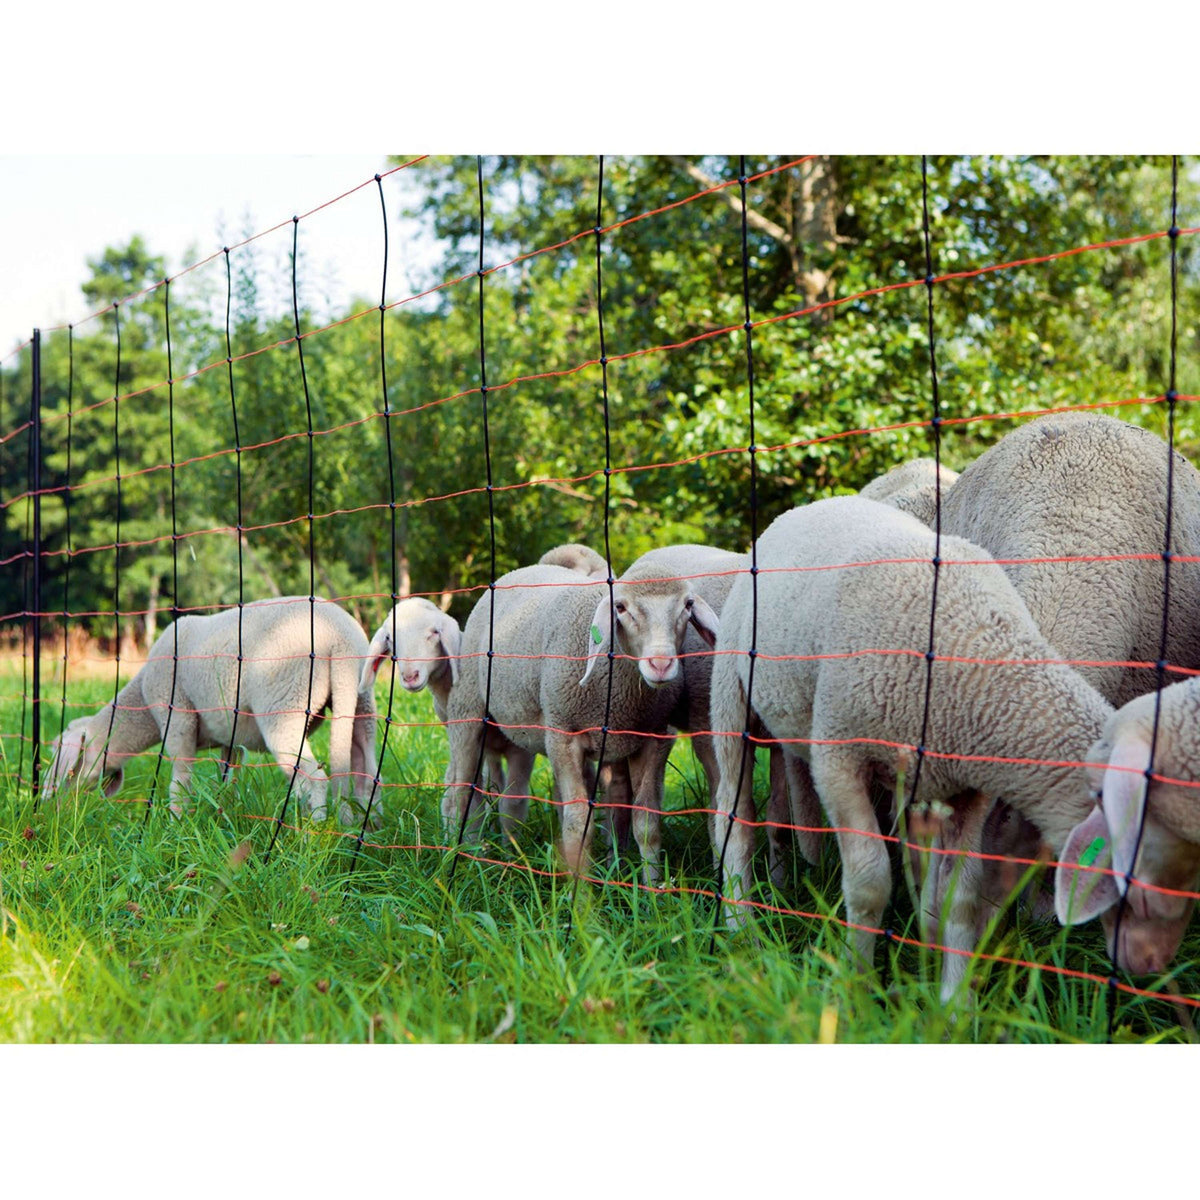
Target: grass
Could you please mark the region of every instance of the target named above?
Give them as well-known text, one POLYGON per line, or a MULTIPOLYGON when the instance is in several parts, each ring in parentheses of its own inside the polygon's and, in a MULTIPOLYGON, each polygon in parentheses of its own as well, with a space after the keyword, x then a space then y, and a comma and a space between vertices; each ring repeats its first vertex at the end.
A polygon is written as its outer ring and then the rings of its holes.
MULTIPOLYGON (((712 889, 711 860, 703 818, 689 814, 665 821, 664 847, 675 892, 660 894, 636 887, 636 862, 599 870, 613 886, 581 885, 575 898, 553 855, 551 806, 535 806, 521 853, 494 845, 484 855, 518 865, 494 865, 442 853, 438 809, 445 759, 445 733, 436 728, 392 730, 383 768, 387 783, 427 784, 386 790, 386 823, 352 863, 354 838, 289 817, 269 858, 266 853, 287 782, 275 767, 245 769, 222 785, 214 758, 195 772, 196 803, 184 821, 172 821, 163 804, 120 803, 149 796, 157 757, 150 753, 130 766, 120 796, 37 806, 16 781, 17 743, 6 737, 0 771, 0 1040, 10 1042, 816 1042, 1097 1042, 1106 1037, 1108 990, 1100 985, 1018 965, 977 959, 972 968, 973 1002, 951 1012, 937 1001, 937 955, 895 943, 880 946, 873 975, 854 970, 842 934, 837 854, 831 845, 818 869, 795 863, 789 886, 777 892, 763 879, 758 897, 764 903, 821 914, 815 919, 757 911, 746 934, 713 936, 713 902, 683 889, 712 889)), ((985 948, 993 954, 1107 976, 1109 969, 1098 925, 1068 931, 1016 914, 985 948)), ((1143 1042, 1187 1040, 1170 1001, 1117 993, 1116 1040, 1143 1042)), ((667 808, 694 807, 705 793, 687 744, 676 747, 667 781, 667 808)), ((1169 977, 1184 995, 1200 996, 1200 934, 1187 938, 1169 977)), ((21 727, 20 675, 1 675, 0 729, 11 734, 21 727)), ((111 697, 111 683, 95 678, 71 686, 72 716, 111 697)), ((396 720, 433 720, 428 694, 395 698, 396 720)), ((897 933, 918 936, 910 904, 901 886, 888 917, 897 933)), ((50 736, 58 728, 58 701, 44 707, 50 736)), ((541 764, 533 790, 548 796, 549 775, 541 764)), ((163 765, 156 796, 164 797, 170 771, 163 765)))

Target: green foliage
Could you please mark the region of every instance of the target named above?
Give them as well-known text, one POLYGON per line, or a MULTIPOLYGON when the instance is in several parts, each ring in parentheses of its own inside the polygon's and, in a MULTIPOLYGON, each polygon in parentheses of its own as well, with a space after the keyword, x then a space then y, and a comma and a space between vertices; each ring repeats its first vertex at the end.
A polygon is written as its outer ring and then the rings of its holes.
MULTIPOLYGON (((312 422, 315 588, 344 598, 367 624, 383 612, 392 584, 392 487, 398 590, 436 592, 482 585, 491 567, 480 383, 477 178, 474 158, 429 159, 410 172, 407 212, 445 251, 435 274, 412 281, 421 289, 466 276, 423 300, 390 308, 381 322, 376 299, 357 302, 325 329, 301 306, 306 400, 292 315, 268 315, 261 297, 284 287, 253 242, 231 251, 230 356, 225 363, 225 260, 171 285, 177 510, 181 607, 231 603, 244 594, 308 593, 308 412, 312 422), (242 539, 239 556, 237 444, 241 444, 242 539)), ((817 158, 786 167, 784 157, 750 161, 748 244, 760 524, 801 501, 856 489, 896 462, 933 450, 927 420, 932 411, 918 158, 817 158)), ((603 182, 601 252, 611 465, 610 538, 617 566, 662 541, 699 540, 740 548, 749 538, 749 396, 736 158, 607 158, 603 182)), ((486 370, 498 571, 533 560, 558 540, 604 541, 605 430, 596 264, 597 164, 593 159, 496 157, 484 160, 485 267, 559 245, 491 272, 483 279, 486 370)), ((1169 301, 1168 242, 1161 239, 948 281, 933 290, 943 458, 959 468, 1011 426, 988 414, 1160 395, 1166 387, 1169 301)), ((114 418, 121 426, 121 537, 120 561, 122 607, 147 638, 173 593, 164 295, 158 287, 73 331, 71 545, 108 546, 115 532, 114 418), (116 378, 116 317, 121 321, 121 374, 116 378)), ((929 161, 933 271, 950 274, 1163 229, 1169 220, 1170 160, 970 157, 929 161)), ((44 339, 45 487, 67 482, 68 335, 60 331, 44 339)), ((138 238, 93 260, 84 300, 96 308, 160 281, 165 266, 138 238)), ((67 603, 97 635, 110 637, 115 551, 71 555, 67 603)), ((1198 263, 1189 237, 1179 239, 1179 391, 1199 392, 1198 263)), ((7 431, 28 411, 28 355, 0 376, 0 420, 7 431)), ((23 433, 0 446, 0 485, 6 499, 25 490, 27 443, 23 433)), ((43 505, 47 545, 66 548, 63 494, 52 491, 43 505)), ((26 503, 5 508, 0 557, 25 543, 26 503)), ((61 607, 66 555, 49 559, 44 606, 61 607)), ((1196 185, 1185 170, 1180 182, 1180 225, 1196 225, 1196 185)), ((1181 405, 1176 433, 1185 451, 1200 440, 1193 405, 1181 405)), ((23 609, 19 571, 0 581, 5 612, 23 609)), ((1162 431, 1162 405, 1117 411, 1162 431)), ((454 601, 461 618, 474 597, 454 601)))

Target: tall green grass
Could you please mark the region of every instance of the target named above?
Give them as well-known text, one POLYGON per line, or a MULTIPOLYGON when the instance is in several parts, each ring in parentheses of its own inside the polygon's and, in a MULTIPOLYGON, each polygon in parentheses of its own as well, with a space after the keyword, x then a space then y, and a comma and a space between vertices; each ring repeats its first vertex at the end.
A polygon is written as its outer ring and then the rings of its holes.
MULTIPOLYGON (((821 915, 816 920, 761 910, 737 936, 713 930, 712 869, 704 818, 690 814, 666 819, 663 840, 672 892, 639 888, 636 861, 596 867, 611 886, 569 884, 554 856, 552 806, 535 804, 521 851, 494 843, 476 860, 443 853, 438 806, 446 756, 443 730, 393 727, 383 767, 385 782, 427 786, 387 788, 384 825, 354 858, 355 837, 296 818, 294 803, 269 859, 266 854, 287 782, 276 768, 243 769, 222 785, 214 758, 195 771, 195 803, 184 820, 171 820, 165 802, 169 763, 154 782, 154 753, 130 765, 121 795, 38 805, 16 781, 17 742, 4 738, 0 788, 0 1040, 27 1042, 608 1042, 1016 1042, 1103 1041, 1108 1028, 1108 988, 1046 971, 980 959, 972 966, 972 1000, 948 1009, 938 1002, 938 958, 931 952, 894 943, 880 946, 873 975, 855 970, 843 939, 836 850, 831 844, 819 869, 796 862, 784 890, 760 880, 758 900, 821 915), (148 812, 143 800, 154 785, 159 802, 148 812)), ((1107 975, 1109 968, 1098 926, 1065 931, 1017 912, 984 948, 996 955, 1107 975)), ((1116 993, 1118 1040, 1173 1041, 1189 1037, 1169 1000, 1116 993)), ((705 797, 702 777, 685 742, 675 748, 667 779, 667 809, 697 806, 705 797)), ((1186 940, 1169 978, 1186 995, 1200 997, 1200 933, 1186 940)), ((11 734, 21 728, 20 675, 1 676, 0 729, 11 734)), ((112 683, 94 679, 70 686, 70 717, 110 698, 112 683)), ((397 721, 433 721, 429 696, 399 693, 393 714, 397 721)), ((919 936, 911 906, 901 886, 888 917, 895 932, 919 936)), ((44 705, 45 739, 58 730, 58 703, 44 705)), ((534 791, 550 794, 544 763, 535 776, 534 791)))

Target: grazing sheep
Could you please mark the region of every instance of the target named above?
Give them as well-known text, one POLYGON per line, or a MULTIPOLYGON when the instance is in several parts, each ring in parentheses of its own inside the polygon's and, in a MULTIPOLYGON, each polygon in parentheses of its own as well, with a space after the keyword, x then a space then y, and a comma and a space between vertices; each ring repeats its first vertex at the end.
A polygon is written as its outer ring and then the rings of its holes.
MULTIPOLYGON (((171 811, 178 816, 186 807, 186 793, 198 748, 227 747, 231 740, 244 749, 270 752, 286 775, 296 774, 296 788, 314 819, 324 819, 330 783, 335 796, 351 792, 363 803, 371 796, 375 772, 375 706, 371 689, 359 690, 360 672, 369 646, 358 623, 336 604, 319 598, 313 606, 306 596, 248 602, 242 611, 242 673, 238 684, 238 610, 182 617, 157 638, 143 667, 115 698, 93 716, 74 720, 53 744, 53 759, 42 793, 49 798, 70 779, 75 787, 99 780, 106 796, 115 794, 122 784, 125 761, 165 740, 164 753, 172 760, 171 811), (330 775, 326 777, 307 740, 331 708, 330 775), (312 663, 311 717, 306 717, 312 663)), ((350 804, 342 802, 338 816, 345 824, 354 818, 350 804)))
MULTIPOLYGON (((586 809, 588 764, 598 754, 605 717, 609 670, 599 662, 611 652, 612 682, 605 761, 615 764, 628 758, 636 790, 633 827, 641 845, 645 835, 644 808, 658 809, 657 772, 640 769, 656 736, 663 737, 682 688, 679 654, 689 622, 713 645, 717 628, 716 614, 686 581, 659 582, 655 569, 625 572, 612 586, 612 610, 607 587, 601 597, 575 570, 541 564, 508 573, 476 605, 463 631, 463 658, 459 683, 451 690, 448 725, 451 748, 450 783, 443 798, 443 816, 452 830, 466 822, 472 838, 478 838, 483 806, 472 805, 472 780, 484 707, 489 618, 494 599, 494 652, 489 715, 510 743, 549 759, 562 805, 563 852, 572 869, 583 869, 591 829, 586 809), (616 611, 617 633, 611 628, 611 611, 616 611)), ((526 795, 529 779, 510 776, 500 810, 504 819, 506 798, 526 795)), ((653 878, 658 857, 654 855, 646 871, 653 878)))
POLYGON ((959 477, 958 473, 943 466, 939 469, 935 459, 919 458, 897 465, 862 488, 858 496, 888 504, 915 517, 932 528, 936 521, 938 483, 940 477, 940 492, 943 505, 951 487, 959 477))
MULTIPOLYGON (((870 796, 874 784, 894 796, 899 778, 910 791, 920 739, 925 698, 934 534, 916 518, 870 500, 845 496, 794 509, 775 520, 758 541, 758 638, 753 697, 755 712, 772 737, 787 740, 785 750, 808 759, 816 789, 838 838, 847 915, 856 949, 868 962, 891 890, 890 862, 870 796), (915 561, 853 567, 880 559, 915 561)), ((956 565, 988 559, 981 549, 958 538, 943 537, 928 729, 915 811, 950 805, 935 848, 977 852, 991 797, 1003 795, 1058 846, 1091 807, 1084 782, 1069 768, 985 760, 1000 757, 1066 762, 1080 761, 1113 709, 1076 673, 1064 665, 1041 665, 1054 655, 1005 575, 995 564, 956 565), (1016 661, 1012 667, 949 659, 1016 661)), ((724 606, 711 687, 714 728, 738 731, 744 722, 751 621, 751 581, 739 576, 724 606)), ((924 922, 948 909, 942 942, 952 950, 969 951, 974 946, 980 867, 977 857, 931 854, 921 911, 924 922)), ((754 819, 746 772, 739 778, 741 739, 723 736, 716 747, 720 770, 717 812, 754 819)), ((753 828, 738 820, 729 831, 726 891, 736 902, 749 886, 753 828)), ((951 996, 966 967, 960 954, 947 953, 943 973, 943 997, 951 996)))
MULTIPOLYGON (((1155 662, 1160 653, 1168 457, 1167 444, 1150 432, 1106 415, 1089 412, 1048 415, 1016 428, 972 463, 943 498, 941 530, 979 544, 998 560, 1042 559, 1048 561, 1000 563, 1058 657, 1078 663, 1076 670, 1116 707, 1158 687, 1154 669, 1098 663, 1155 662), (1073 557, 1139 555, 1147 557, 1120 561, 1053 561, 1073 557)), ((1167 663, 1192 668, 1200 667, 1200 564, 1172 563, 1167 663)), ((1173 552, 1193 553, 1200 544, 1200 474, 1184 457, 1173 455, 1173 552)), ((1036 831, 999 805, 989 820, 984 849, 991 853, 1031 859, 1039 853, 1036 831)), ((989 906, 1002 905, 1025 870, 1016 863, 988 862, 985 889, 989 906)))
MULTIPOLYGON (((813 864, 819 860, 820 835, 810 831, 824 823, 805 763, 797 758, 786 759, 780 747, 770 748, 770 798, 768 802, 767 831, 770 869, 773 880, 781 886, 786 866, 785 852, 789 839, 789 789, 796 796, 795 836, 804 857, 813 864)), ((676 730, 692 733, 691 746, 707 777, 710 799, 716 795, 718 775, 710 713, 710 695, 713 655, 698 633, 690 627, 686 633, 681 657, 684 687, 669 724, 676 730)), ((719 616, 737 574, 749 571, 751 556, 699 544, 679 544, 648 550, 633 566, 651 568, 664 578, 684 578, 719 616)), ((661 846, 660 816, 647 813, 644 855, 661 846)), ((665 740, 657 744, 657 769, 661 780, 672 744, 665 740)))
POLYGON ((1147 798, 1145 772, 1149 764, 1156 696, 1151 692, 1128 703, 1111 716, 1088 758, 1099 804, 1070 833, 1055 872, 1055 909, 1062 924, 1077 924, 1101 914, 1111 954, 1122 968, 1138 975, 1163 972, 1179 947, 1195 905, 1194 899, 1127 883, 1126 874, 1143 883, 1180 892, 1195 892, 1200 886, 1200 791, 1185 784, 1200 781, 1200 677, 1163 689, 1153 779, 1147 798), (1071 865, 1113 869, 1116 875, 1074 871, 1071 865), (1117 904, 1123 894, 1126 902, 1117 933, 1117 904), (1135 864, 1134 852, 1144 812, 1145 824, 1135 864))

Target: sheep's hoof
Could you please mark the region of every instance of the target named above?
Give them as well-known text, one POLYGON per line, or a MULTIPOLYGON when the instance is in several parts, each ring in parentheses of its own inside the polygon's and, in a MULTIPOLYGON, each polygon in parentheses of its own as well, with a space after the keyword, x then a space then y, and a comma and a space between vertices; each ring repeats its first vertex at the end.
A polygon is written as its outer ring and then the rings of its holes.
POLYGON ((173 818, 181 820, 187 811, 186 806, 176 803, 171 803, 168 807, 173 818))
POLYGON ((314 822, 320 823, 326 821, 328 814, 327 809, 323 806, 310 809, 309 814, 310 819, 314 822))

